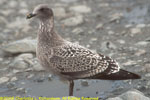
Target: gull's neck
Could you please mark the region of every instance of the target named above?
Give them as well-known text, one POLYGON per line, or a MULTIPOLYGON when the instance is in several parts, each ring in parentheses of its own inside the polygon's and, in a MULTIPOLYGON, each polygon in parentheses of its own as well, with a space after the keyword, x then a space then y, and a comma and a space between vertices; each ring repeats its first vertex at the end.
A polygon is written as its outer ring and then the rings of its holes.
POLYGON ((52 17, 48 19, 46 19, 40 20, 39 32, 38 36, 38 40, 40 44, 44 45, 48 45, 52 47, 57 46, 62 44, 64 40, 63 39, 63 38, 54 31, 54 18, 52 17))

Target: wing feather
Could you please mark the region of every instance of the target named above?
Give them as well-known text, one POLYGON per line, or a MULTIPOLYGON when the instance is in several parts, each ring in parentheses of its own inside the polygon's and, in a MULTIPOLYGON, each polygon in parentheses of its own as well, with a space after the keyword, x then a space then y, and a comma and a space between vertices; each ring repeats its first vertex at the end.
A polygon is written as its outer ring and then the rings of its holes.
POLYGON ((108 67, 111 67, 110 64, 114 64, 116 66, 113 68, 110 68, 110 73, 111 73, 115 70, 118 70, 119 67, 117 65, 115 61, 110 58, 100 54, 95 53, 79 45, 73 44, 69 45, 61 45, 63 46, 53 48, 53 55, 50 59, 51 64, 53 64, 53 65, 60 73, 64 75, 68 75, 75 78, 83 78, 93 76, 99 73, 101 73, 105 71, 108 67), (111 70, 113 69, 113 71, 111 70))

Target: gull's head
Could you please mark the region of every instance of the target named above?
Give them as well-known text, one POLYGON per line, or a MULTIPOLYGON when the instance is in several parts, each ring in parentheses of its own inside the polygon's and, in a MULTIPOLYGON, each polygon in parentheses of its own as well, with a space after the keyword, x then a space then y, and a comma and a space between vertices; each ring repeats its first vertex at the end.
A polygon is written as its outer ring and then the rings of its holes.
POLYGON ((29 19, 35 17, 39 18, 40 19, 47 19, 53 16, 53 12, 51 8, 47 7, 49 6, 45 4, 41 4, 36 7, 34 9, 32 13, 28 14, 26 18, 29 19))

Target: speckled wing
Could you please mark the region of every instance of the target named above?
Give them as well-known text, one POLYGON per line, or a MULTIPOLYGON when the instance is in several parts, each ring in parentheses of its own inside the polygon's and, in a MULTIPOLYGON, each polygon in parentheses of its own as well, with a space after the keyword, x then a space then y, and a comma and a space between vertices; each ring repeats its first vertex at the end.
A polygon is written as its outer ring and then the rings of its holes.
POLYGON ((93 52, 88 49, 76 44, 66 44, 68 45, 64 45, 57 47, 53 48, 53 55, 50 59, 51 64, 55 67, 55 70, 59 71, 61 74, 70 76, 74 78, 85 78, 90 77, 103 72, 104 74, 105 70, 107 70, 107 74, 115 73, 116 72, 120 69, 116 62, 110 58, 100 54, 97 54, 93 52))

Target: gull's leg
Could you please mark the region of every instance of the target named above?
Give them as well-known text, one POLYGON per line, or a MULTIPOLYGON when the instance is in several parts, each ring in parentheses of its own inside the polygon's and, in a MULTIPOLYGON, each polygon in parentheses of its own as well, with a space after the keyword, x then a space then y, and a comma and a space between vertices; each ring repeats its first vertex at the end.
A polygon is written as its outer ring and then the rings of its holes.
POLYGON ((73 94, 74 82, 75 81, 71 80, 69 82, 69 96, 73 96, 73 94))

